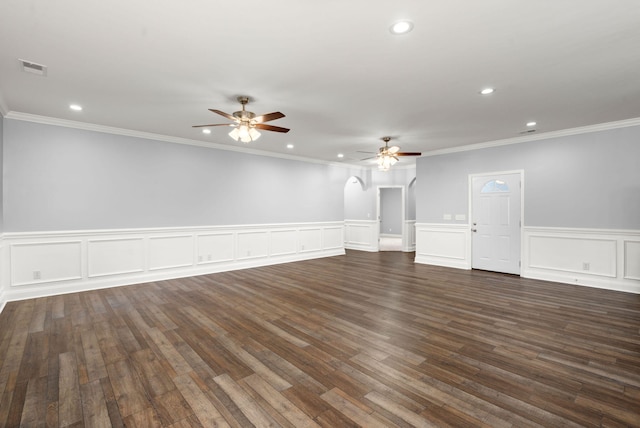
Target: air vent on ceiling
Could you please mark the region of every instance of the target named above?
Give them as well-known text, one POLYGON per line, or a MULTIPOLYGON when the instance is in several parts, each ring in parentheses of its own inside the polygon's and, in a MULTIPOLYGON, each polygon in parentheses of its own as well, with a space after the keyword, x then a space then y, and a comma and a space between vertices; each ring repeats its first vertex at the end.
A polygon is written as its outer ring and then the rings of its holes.
POLYGON ((22 71, 42 76, 46 76, 47 72, 47 66, 39 64, 33 62, 20 59, 20 63, 22 68, 22 71))
POLYGON ((529 130, 521 131, 520 134, 527 134, 536 132, 536 130, 535 129, 531 129, 529 130))

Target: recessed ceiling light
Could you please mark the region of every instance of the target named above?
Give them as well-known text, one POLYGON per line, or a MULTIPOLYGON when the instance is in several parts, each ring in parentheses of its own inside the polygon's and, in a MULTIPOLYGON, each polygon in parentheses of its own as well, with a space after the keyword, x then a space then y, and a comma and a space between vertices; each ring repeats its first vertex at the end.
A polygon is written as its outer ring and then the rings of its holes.
POLYGON ((532 127, 536 125, 538 123, 534 121, 531 121, 527 123, 526 124, 527 127, 532 127))
POLYGON ((206 134, 210 134, 211 132, 211 130, 209 129, 204 129, 203 128, 202 133, 206 134))
POLYGON ((482 95, 488 95, 496 91, 495 90, 494 88, 489 88, 489 87, 481 90, 480 93, 482 95))
POLYGON ((287 144, 286 148, 287 147, 289 149, 293 149, 294 147, 294 145, 292 144, 287 144))
POLYGON ((409 32, 413 29, 413 23, 410 21, 406 20, 402 20, 393 24, 390 28, 390 32, 395 35, 399 35, 408 33, 409 32))
POLYGON ((82 111, 82 106, 75 104, 72 104, 68 107, 72 110, 77 111, 82 111))
POLYGON ((339 158, 343 158, 344 156, 344 154, 340 153, 336 156, 339 158))

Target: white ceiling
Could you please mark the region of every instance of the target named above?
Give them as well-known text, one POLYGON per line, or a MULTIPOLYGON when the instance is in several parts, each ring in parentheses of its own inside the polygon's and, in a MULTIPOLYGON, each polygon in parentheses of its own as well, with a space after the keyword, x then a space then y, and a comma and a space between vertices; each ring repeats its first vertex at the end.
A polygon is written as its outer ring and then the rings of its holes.
POLYGON ((239 146, 326 161, 354 163, 382 145, 380 137, 391 134, 403 151, 432 151, 522 136, 527 121, 537 121, 536 134, 640 117, 640 0, 442 0, 346 1, 244 0, 240 2, 203 0, 1 0, 0 5, 0 110, 8 117, 31 114, 219 144, 239 146), (280 111, 287 117, 269 123, 292 129, 288 134, 265 132, 259 140, 246 146, 227 137, 228 128, 217 127, 207 136, 191 125, 227 122, 206 109, 212 108, 231 113, 239 109, 236 96, 247 95, 254 99, 247 108, 257 114, 280 111), (19 58, 48 66, 46 78, 21 71, 19 58), (402 36, 391 35, 389 26, 400 18, 413 21, 414 31, 402 36), (484 97, 477 93, 486 86, 496 87, 496 93, 484 97), (70 111, 69 103, 82 104, 83 112, 70 111))

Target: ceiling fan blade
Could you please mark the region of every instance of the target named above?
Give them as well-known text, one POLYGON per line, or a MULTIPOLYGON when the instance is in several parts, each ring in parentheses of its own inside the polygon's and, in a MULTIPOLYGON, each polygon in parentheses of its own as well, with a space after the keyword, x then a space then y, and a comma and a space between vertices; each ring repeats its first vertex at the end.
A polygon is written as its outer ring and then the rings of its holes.
POLYGON ((257 123, 262 123, 274 120, 285 117, 284 113, 278 112, 274 112, 270 113, 255 117, 253 120, 257 123))
POLYGON ((213 109, 209 109, 209 111, 213 112, 229 119, 230 120, 237 121, 239 120, 235 117, 227 113, 217 110, 213 109))
POLYGON ((394 156, 420 156, 423 154, 419 152, 397 152, 399 153, 395 153, 394 156))
POLYGON ((204 127, 223 126, 232 126, 235 124, 208 124, 206 125, 199 125, 191 126, 195 128, 204 127))
POLYGON ((285 133, 289 132, 290 129, 276 126, 259 123, 255 124, 255 128, 265 130, 278 132, 285 133))

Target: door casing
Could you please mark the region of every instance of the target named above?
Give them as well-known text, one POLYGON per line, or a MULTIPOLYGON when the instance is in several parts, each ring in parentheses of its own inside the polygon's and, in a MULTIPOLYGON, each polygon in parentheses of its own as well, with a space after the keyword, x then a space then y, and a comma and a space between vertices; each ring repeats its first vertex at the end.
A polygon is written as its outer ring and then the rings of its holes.
MULTIPOLYGON (((525 181, 524 170, 508 170, 504 171, 496 171, 481 173, 469 174, 468 179, 468 203, 469 211, 468 215, 469 237, 466 251, 469 262, 469 267, 472 268, 473 264, 473 253, 472 248, 473 242, 471 229, 473 228, 473 179, 482 177, 491 178, 492 176, 510 174, 519 174, 521 186, 520 193, 520 217, 519 221, 520 227, 519 229, 520 233, 520 261, 522 261, 524 238, 524 219, 525 207, 524 203, 525 181)), ((519 268, 523 268, 521 264, 519 268)))
POLYGON ((401 209, 402 221, 401 226, 402 242, 402 246, 404 249, 406 245, 405 226, 405 203, 405 186, 377 186, 376 207, 376 218, 377 222, 376 227, 376 235, 377 237, 376 242, 378 252, 380 247, 380 232, 381 218, 380 220, 381 212, 381 189, 386 188, 401 189, 401 209))

